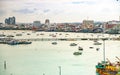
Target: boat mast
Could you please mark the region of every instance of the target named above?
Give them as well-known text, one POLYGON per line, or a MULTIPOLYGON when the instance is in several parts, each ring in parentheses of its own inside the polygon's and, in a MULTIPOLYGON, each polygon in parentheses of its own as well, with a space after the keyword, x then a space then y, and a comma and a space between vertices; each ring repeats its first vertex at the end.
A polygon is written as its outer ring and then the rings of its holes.
POLYGON ((103 56, 104 64, 106 60, 105 59, 105 39, 103 39, 103 56))
POLYGON ((61 75, 61 66, 59 66, 59 75, 61 75))

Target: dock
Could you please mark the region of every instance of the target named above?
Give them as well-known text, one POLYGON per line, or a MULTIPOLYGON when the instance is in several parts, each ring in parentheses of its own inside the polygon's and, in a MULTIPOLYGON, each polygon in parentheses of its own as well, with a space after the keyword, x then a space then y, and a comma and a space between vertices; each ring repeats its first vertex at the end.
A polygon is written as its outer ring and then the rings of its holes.
POLYGON ((34 41, 75 41, 88 40, 92 41, 95 40, 118 40, 116 41, 120 40, 120 37, 119 39, 117 38, 31 38, 23 39, 25 38, 21 39, 17 39, 17 40, 21 40, 34 41))

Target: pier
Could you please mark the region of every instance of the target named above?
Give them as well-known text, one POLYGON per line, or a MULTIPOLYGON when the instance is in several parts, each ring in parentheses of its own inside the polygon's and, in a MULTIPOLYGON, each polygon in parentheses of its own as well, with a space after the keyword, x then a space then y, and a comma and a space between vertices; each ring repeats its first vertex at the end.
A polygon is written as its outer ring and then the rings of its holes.
POLYGON ((31 42, 36 41, 88 41, 101 40, 110 40, 119 41, 120 39, 120 38, 3 38, 1 39, 0 40, 0 44, 9 44, 9 42, 14 40, 21 41, 31 42))
POLYGON ((25 38, 21 39, 17 39, 17 40, 21 40, 34 41, 74 41, 87 40, 92 40, 90 41, 97 40, 118 40, 116 41, 120 40, 120 38, 30 38, 24 39, 25 38))

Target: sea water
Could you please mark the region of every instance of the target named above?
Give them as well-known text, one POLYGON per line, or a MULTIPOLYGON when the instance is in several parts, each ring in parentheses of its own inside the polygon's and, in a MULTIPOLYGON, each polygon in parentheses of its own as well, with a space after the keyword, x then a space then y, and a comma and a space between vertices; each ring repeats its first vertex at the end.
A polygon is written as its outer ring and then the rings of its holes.
MULTIPOLYGON (((50 44, 55 41, 33 41, 32 44, 26 45, 15 45, 13 46, 5 44, 0 44, 0 75, 60 75, 60 69, 61 71, 61 75, 96 75, 96 70, 95 65, 97 65, 97 63, 103 61, 103 41, 98 41, 102 43, 102 45, 93 45, 94 42, 92 41, 87 40, 85 41, 56 41, 57 43, 57 45, 50 44), (83 48, 82 55, 81 55, 76 56, 72 54, 76 51, 78 51, 78 46, 82 47, 83 48), (75 43, 78 45, 76 46, 70 46, 70 43, 75 43), (4 67, 4 61, 6 61, 6 70, 4 67), (100 48, 97 52, 96 48, 100 48), (93 47, 94 48, 89 48, 89 47, 93 47)), ((105 48, 106 58, 107 58, 112 62, 114 62, 119 61, 115 58, 116 56, 120 57, 120 41, 113 41, 108 40, 106 41, 105 42, 105 48)))

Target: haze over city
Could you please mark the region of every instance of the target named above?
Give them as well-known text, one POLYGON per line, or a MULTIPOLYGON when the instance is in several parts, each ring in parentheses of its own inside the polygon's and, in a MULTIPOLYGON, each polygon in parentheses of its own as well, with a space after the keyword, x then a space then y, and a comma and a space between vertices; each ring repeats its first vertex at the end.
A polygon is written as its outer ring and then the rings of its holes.
POLYGON ((25 0, 0 0, 0 22, 2 22, 4 23, 5 18, 12 16, 15 16, 17 22, 28 22, 26 23, 32 22, 36 20, 38 20, 42 22, 42 24, 45 20, 46 19, 50 19, 51 23, 58 22, 81 22, 85 19, 89 19, 97 21, 104 21, 115 20, 119 20, 120 13, 119 15, 120 10, 119 1, 113 0, 58 0, 25 0))

